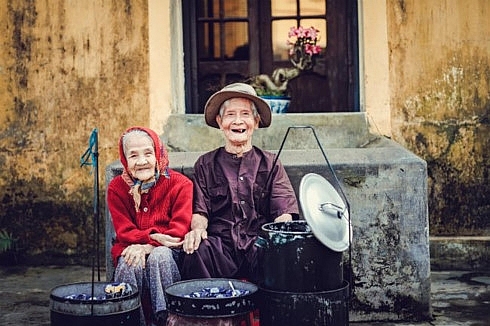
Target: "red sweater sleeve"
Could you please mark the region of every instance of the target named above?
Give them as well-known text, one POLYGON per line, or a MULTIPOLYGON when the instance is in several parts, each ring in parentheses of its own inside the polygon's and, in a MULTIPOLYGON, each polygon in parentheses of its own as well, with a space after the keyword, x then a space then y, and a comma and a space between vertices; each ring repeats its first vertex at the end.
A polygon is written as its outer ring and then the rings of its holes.
POLYGON ((167 229, 162 232, 169 235, 183 239, 185 235, 190 229, 190 225, 192 214, 193 186, 192 181, 183 175, 171 170, 171 177, 170 179, 172 184, 170 214, 170 221, 167 229))

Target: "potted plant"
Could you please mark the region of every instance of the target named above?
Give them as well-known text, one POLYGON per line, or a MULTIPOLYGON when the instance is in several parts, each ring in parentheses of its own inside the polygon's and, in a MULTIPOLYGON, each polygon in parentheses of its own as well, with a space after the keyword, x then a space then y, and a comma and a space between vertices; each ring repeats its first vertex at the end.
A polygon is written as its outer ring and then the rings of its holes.
POLYGON ((288 86, 289 81, 299 76, 301 72, 312 69, 315 64, 315 57, 321 53, 321 47, 316 43, 319 39, 319 31, 314 27, 305 28, 301 26, 297 27, 292 26, 289 31, 287 43, 289 48, 289 57, 292 67, 282 67, 275 69, 271 75, 261 74, 254 76, 250 79, 250 83, 255 89, 258 95, 265 99, 269 104, 274 113, 282 113, 286 112, 289 105, 288 86), (277 104, 272 100, 278 100, 283 102, 277 104))

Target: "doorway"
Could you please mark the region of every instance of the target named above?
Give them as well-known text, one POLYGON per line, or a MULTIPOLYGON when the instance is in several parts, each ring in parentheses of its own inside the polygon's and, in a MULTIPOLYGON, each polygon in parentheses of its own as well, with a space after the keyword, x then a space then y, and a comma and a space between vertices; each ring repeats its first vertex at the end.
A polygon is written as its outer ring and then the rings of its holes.
POLYGON ((204 106, 209 96, 231 82, 245 82, 252 76, 264 73, 270 75, 275 68, 290 66, 286 42, 290 26, 313 26, 319 30, 321 36, 319 44, 323 49, 312 70, 304 72, 298 77, 290 81, 288 90, 292 98, 289 113, 359 112, 359 106, 357 0, 183 0, 185 86, 186 90, 186 113, 203 113, 204 106))

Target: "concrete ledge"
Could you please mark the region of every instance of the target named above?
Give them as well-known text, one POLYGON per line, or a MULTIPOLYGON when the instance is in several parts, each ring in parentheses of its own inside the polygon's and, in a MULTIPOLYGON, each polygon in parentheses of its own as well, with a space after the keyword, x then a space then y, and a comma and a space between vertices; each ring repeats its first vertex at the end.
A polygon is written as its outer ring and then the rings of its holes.
MULTIPOLYGON (((350 321, 401 320, 427 320, 431 318, 430 289, 430 266, 427 197, 427 169, 426 162, 392 141, 374 148, 325 148, 326 155, 338 178, 349 202, 353 231, 353 242, 351 247, 352 267, 343 278, 349 279, 352 272, 353 290, 351 302, 350 321)), ((319 149, 303 149, 301 150, 284 150, 281 154, 280 158, 288 173, 297 194, 301 178, 308 173, 317 173, 324 176, 330 181, 328 166, 319 149)), ((171 167, 191 177, 193 173, 193 165, 198 156, 204 152, 169 152, 171 167)), ((106 183, 122 170, 118 161, 106 169, 106 183)), ((106 242, 113 238, 113 230, 106 230, 106 242)), ((111 226, 110 217, 107 211, 107 227, 111 226)))
POLYGON ((436 270, 483 271, 490 271, 490 236, 475 237, 477 236, 461 237, 453 236, 455 237, 430 237, 430 245, 431 269, 436 270))

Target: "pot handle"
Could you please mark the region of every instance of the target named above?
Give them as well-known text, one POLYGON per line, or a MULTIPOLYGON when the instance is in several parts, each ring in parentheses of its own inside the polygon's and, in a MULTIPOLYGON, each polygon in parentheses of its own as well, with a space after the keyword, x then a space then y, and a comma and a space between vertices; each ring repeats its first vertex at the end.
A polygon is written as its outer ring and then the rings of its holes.
POLYGON ((254 246, 258 247, 259 248, 268 248, 269 246, 269 245, 268 241, 264 238, 260 236, 258 236, 254 244, 254 246))
POLYGON ((342 207, 336 204, 328 202, 327 202, 319 205, 319 208, 318 208, 320 211, 327 212, 327 210, 331 210, 336 211, 337 215, 337 217, 341 220, 344 215, 345 210, 346 212, 346 207, 342 207))

